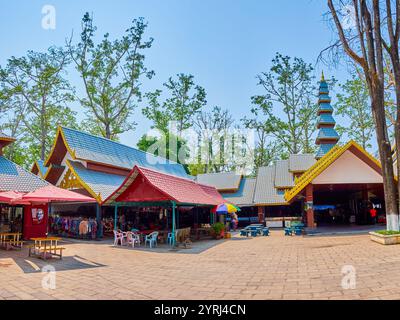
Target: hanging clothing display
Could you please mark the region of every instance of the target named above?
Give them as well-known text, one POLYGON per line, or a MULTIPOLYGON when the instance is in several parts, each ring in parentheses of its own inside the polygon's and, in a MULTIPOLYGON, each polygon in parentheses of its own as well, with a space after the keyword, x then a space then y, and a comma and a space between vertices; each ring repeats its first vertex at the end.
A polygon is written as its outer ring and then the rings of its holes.
POLYGON ((97 221, 93 218, 71 217, 51 216, 49 219, 49 230, 51 234, 58 235, 65 237, 77 238, 86 239, 96 239, 98 226, 97 221))

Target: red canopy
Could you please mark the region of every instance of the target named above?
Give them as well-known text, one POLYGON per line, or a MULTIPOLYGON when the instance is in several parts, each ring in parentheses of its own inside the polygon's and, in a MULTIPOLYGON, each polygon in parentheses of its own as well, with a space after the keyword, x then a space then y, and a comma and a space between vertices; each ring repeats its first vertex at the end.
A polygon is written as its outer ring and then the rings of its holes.
POLYGON ((90 197, 82 195, 78 193, 57 187, 52 185, 48 185, 26 194, 12 201, 14 203, 18 203, 22 200, 24 202, 46 203, 53 202, 96 202, 96 200, 90 197))
POLYGON ((23 193, 15 191, 7 191, 5 192, 0 192, 0 203, 5 203, 10 204, 11 202, 12 201, 20 198, 26 193, 23 193))
POLYGON ((153 202, 174 201, 179 204, 208 205, 214 206, 226 202, 215 188, 210 186, 199 184, 192 180, 187 179, 174 176, 146 168, 136 166, 126 178, 122 185, 111 195, 104 201, 104 204, 110 204, 114 202, 153 202))

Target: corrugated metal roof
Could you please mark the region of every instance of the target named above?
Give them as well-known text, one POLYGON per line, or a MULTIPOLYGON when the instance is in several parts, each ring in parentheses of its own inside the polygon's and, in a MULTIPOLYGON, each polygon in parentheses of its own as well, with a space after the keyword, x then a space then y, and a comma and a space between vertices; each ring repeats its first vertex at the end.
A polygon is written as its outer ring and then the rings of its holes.
POLYGON ((255 205, 253 203, 256 180, 255 178, 243 178, 241 181, 238 192, 233 193, 226 193, 221 195, 226 199, 226 201, 230 202, 236 205, 242 207, 251 206, 255 205))
POLYGON ((275 166, 270 166, 268 167, 261 167, 258 171, 254 197, 254 203, 259 205, 263 204, 264 205, 270 204, 271 205, 282 204, 286 204, 283 194, 278 194, 278 190, 275 187, 275 166))
POLYGON ((139 150, 105 138, 96 136, 76 130, 62 127, 63 134, 70 148, 75 151, 76 158, 97 162, 123 168, 131 169, 136 165, 183 177, 187 177, 187 173, 182 165, 154 155, 139 150))
POLYGON ((289 157, 289 170, 292 172, 304 172, 310 168, 316 161, 315 156, 312 154, 291 154, 289 157))
POLYGON ((317 141, 323 139, 339 139, 339 135, 338 134, 334 128, 321 128, 319 132, 317 137, 317 141))
POLYGON ((293 187, 294 185, 294 179, 293 175, 289 170, 289 160, 280 160, 275 162, 275 187, 283 189, 281 188, 293 187))
POLYGON ((109 198, 104 201, 107 205, 114 201, 121 202, 137 201, 134 194, 135 190, 130 188, 137 177, 141 176, 149 183, 148 190, 144 189, 140 189, 140 199, 151 199, 157 202, 156 198, 160 197, 159 201, 176 201, 177 203, 184 204, 215 205, 222 204, 224 200, 214 187, 200 184, 188 179, 182 178, 156 171, 146 168, 135 166, 124 182, 109 198), (158 194, 160 191, 162 195, 155 194, 152 190, 156 190, 158 194))
POLYGON ((32 173, 24 169, 11 161, 7 159, 0 155, 0 191, 8 191, 29 192, 33 191, 41 187, 47 186, 48 183, 32 173))
POLYGON ((237 190, 239 187, 242 176, 237 174, 234 172, 227 172, 222 173, 218 173, 200 174, 197 177, 197 182, 202 183, 210 185, 214 187, 218 190, 237 190))
POLYGON ((73 168, 76 173, 91 189, 94 193, 99 194, 102 200, 106 199, 109 196, 121 185, 125 178, 124 176, 117 175, 100 172, 86 169, 81 163, 73 161, 68 161, 73 168))
POLYGON ((327 113, 323 113, 319 116, 318 120, 318 124, 336 124, 336 122, 332 115, 333 114, 327 113))

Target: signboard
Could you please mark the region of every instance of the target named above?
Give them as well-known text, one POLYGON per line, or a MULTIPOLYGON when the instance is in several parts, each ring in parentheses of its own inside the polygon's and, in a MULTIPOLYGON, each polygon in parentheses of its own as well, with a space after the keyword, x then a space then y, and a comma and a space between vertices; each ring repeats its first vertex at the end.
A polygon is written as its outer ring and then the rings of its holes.
POLYGON ((44 218, 44 210, 40 208, 32 208, 31 210, 32 220, 33 224, 41 224, 44 218))

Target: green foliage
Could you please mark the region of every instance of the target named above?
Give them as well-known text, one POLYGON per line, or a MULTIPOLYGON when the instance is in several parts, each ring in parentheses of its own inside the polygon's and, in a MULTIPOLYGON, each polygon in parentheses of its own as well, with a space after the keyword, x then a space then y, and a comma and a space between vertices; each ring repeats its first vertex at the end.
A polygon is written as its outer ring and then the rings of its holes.
POLYGON ((217 235, 220 235, 225 229, 225 225, 222 223, 219 222, 214 224, 213 223, 212 228, 213 232, 217 235))
POLYGON ((349 138, 354 140, 360 144, 364 149, 368 149, 372 148, 371 141, 374 135, 375 127, 373 117, 371 111, 369 94, 366 82, 354 76, 351 80, 346 81, 344 85, 339 85, 342 91, 342 93, 337 94, 336 112, 347 119, 349 123, 345 126, 337 126, 337 129, 340 134, 346 134, 349 138))
POLYGON ((153 122, 152 128, 156 128, 165 133, 169 130, 168 125, 170 121, 177 121, 177 133, 179 137, 183 130, 190 128, 193 124, 193 119, 206 104, 206 94, 205 89, 195 84, 193 75, 178 74, 176 80, 170 77, 167 82, 163 84, 167 90, 168 98, 162 101, 162 90, 157 90, 146 94, 149 106, 143 108, 142 112, 147 118, 153 122))
POLYGON ((376 231, 376 233, 383 235, 400 235, 400 231, 393 231, 383 230, 381 231, 376 231))
POLYGON ((187 171, 187 168, 185 162, 189 155, 189 151, 187 146, 185 140, 179 138, 174 135, 168 133, 159 137, 143 135, 137 144, 138 149, 160 157, 174 161, 184 165, 187 171), (169 146, 171 141, 175 146, 169 146))
POLYGON ((228 147, 226 144, 232 142, 229 135, 234 123, 233 115, 226 109, 222 109, 221 107, 215 106, 210 112, 204 111, 199 112, 196 117, 194 123, 194 128, 201 142, 198 147, 198 152, 199 156, 198 163, 191 166, 192 169, 196 174, 201 173, 222 172, 236 170, 235 165, 238 163, 230 163, 234 159, 227 159, 225 154, 228 147))
POLYGON ((263 90, 264 94, 254 96, 251 98, 253 106, 251 110, 252 118, 243 118, 242 122, 246 128, 254 129, 257 136, 257 145, 255 151, 255 169, 261 166, 266 166, 278 159, 286 159, 289 154, 308 153, 314 153, 314 144, 311 138, 316 129, 317 98, 315 94, 317 90, 314 84, 313 67, 299 58, 293 58, 277 53, 272 62, 272 66, 268 72, 263 72, 257 76, 258 84, 263 90))
POLYGON ((29 51, 26 56, 19 58, 11 57, 4 68, 0 68, 0 83, 2 91, 0 105, 8 105, 8 122, 3 123, 3 128, 12 135, 19 138, 18 142, 8 148, 6 152, 11 159, 25 166, 31 165, 34 160, 44 159, 51 147, 56 131, 57 125, 76 127, 75 113, 67 105, 74 100, 73 90, 65 77, 65 69, 69 62, 67 55, 62 48, 51 47, 44 53, 29 51))
POLYGON ((147 25, 142 18, 133 20, 131 27, 127 29, 123 37, 115 40, 110 40, 108 32, 104 35, 102 40, 96 45, 93 40, 96 28, 93 24, 93 20, 87 12, 82 19, 82 30, 80 42, 75 46, 68 42, 68 50, 76 68, 83 80, 86 96, 78 100, 85 109, 87 117, 84 123, 85 127, 93 134, 99 134, 107 138, 116 140, 121 133, 134 129, 135 125, 131 118, 137 102, 141 101, 140 81, 142 77, 152 78, 154 72, 147 69, 144 64, 145 59, 144 51, 152 46, 153 39, 144 40, 144 35, 147 25))

